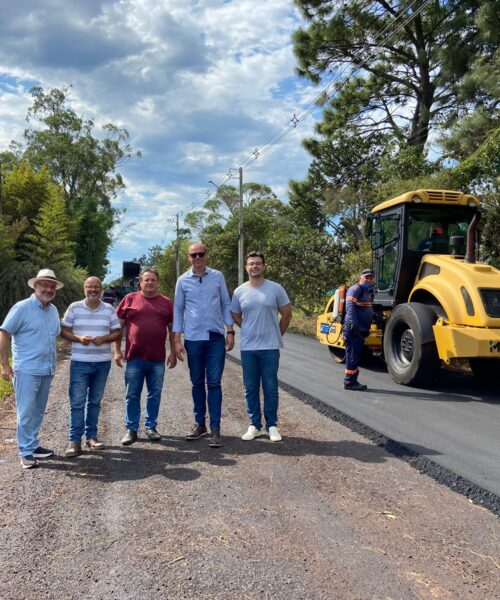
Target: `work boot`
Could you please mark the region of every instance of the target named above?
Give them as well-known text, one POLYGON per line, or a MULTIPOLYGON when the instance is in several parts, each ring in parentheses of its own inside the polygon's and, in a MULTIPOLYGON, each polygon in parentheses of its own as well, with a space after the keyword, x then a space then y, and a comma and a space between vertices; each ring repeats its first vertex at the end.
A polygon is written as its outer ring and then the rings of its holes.
POLYGON ((78 456, 81 452, 81 443, 79 442, 71 442, 65 452, 65 457, 70 458, 72 458, 78 456))
POLYGON ((87 438, 86 442, 85 443, 85 447, 89 448, 91 450, 100 450, 105 449, 105 445, 96 438, 87 438))
POLYGON ((356 383, 348 384, 344 384, 344 388, 345 390, 358 391, 363 391, 367 390, 367 386, 358 382, 354 382, 356 383))
POLYGON ((137 431, 132 431, 134 430, 127 429, 127 432, 123 438, 122 437, 121 444, 125 446, 130 445, 137 441, 138 437, 137 431))
POLYGON ((156 428, 146 428, 146 434, 148 438, 152 441, 159 441, 161 440, 161 436, 158 432, 156 428))
POLYGON ((220 435, 220 430, 215 428, 211 430, 211 435, 209 443, 210 448, 216 448, 221 447, 222 443, 220 435))
POLYGON ((205 425, 195 424, 191 432, 186 435, 185 438, 186 441, 190 441, 199 439, 199 438, 208 436, 208 432, 206 427, 205 425))

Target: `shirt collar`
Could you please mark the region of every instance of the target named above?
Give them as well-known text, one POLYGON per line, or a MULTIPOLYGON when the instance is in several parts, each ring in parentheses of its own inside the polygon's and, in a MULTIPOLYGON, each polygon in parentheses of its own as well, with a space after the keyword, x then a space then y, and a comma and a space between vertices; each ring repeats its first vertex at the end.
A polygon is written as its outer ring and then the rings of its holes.
POLYGON ((35 293, 33 293, 30 297, 31 302, 32 302, 37 305, 37 306, 43 310, 44 310, 48 309, 51 305, 51 302, 49 302, 47 306, 44 306, 40 300, 36 297, 35 293))
POLYGON ((103 303, 102 300, 100 300, 98 305, 94 308, 88 305, 86 298, 85 297, 82 301, 83 305, 86 309, 91 311, 93 312, 98 311, 101 307, 103 303))
POLYGON ((205 271, 203 272, 201 276, 194 273, 192 267, 189 269, 189 273, 191 277, 195 277, 198 278, 207 275, 213 271, 214 270, 208 267, 205 267, 205 271))

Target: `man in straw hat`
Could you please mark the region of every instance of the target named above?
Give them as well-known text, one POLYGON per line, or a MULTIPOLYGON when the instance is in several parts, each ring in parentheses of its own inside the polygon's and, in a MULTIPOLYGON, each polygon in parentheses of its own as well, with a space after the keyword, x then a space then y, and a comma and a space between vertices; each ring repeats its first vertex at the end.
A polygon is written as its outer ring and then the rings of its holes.
POLYGON ((29 280, 27 285, 35 291, 30 297, 15 304, 10 310, 0 328, 0 360, 2 377, 9 382, 13 378, 16 400, 17 422, 17 440, 21 458, 21 466, 26 470, 37 466, 37 458, 46 458, 53 455, 53 451, 42 447, 39 440, 39 434, 56 365, 56 339, 60 332, 60 323, 57 309, 51 302, 54 298, 57 290, 63 288, 63 283, 59 282, 51 269, 41 269, 37 276, 29 280), (9 349, 11 337, 12 341, 13 367, 9 365, 9 349))

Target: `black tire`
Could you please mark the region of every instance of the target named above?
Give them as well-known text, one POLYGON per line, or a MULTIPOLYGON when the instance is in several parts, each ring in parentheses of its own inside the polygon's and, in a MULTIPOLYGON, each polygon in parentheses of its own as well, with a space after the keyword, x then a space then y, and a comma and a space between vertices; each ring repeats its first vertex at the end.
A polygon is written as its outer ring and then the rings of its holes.
POLYGON ((346 349, 333 346, 328 346, 328 348, 334 361, 339 364, 345 364, 345 350, 346 349))
POLYGON ((398 305, 392 313, 386 327, 384 337, 384 355, 388 370, 392 378, 399 384, 414 386, 425 384, 433 378, 440 365, 432 327, 438 318, 435 312, 430 306, 414 302, 398 305))

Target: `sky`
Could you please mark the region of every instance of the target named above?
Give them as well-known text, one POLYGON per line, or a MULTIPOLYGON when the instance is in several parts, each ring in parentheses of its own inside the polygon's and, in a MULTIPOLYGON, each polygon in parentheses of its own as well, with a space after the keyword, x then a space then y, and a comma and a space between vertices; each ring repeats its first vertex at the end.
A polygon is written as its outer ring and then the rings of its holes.
POLYGON ((294 74, 296 65, 291 38, 293 32, 304 23, 292 0, 21 0, 0 0, 2 19, 0 50, 0 149, 6 149, 11 140, 22 141, 26 114, 33 101, 28 91, 35 84, 47 90, 70 86, 70 106, 81 116, 95 120, 97 137, 103 125, 110 122, 129 131, 131 146, 143 154, 119 168, 127 187, 112 204, 126 211, 114 233, 116 238, 108 257, 110 264, 108 280, 121 274, 121 261, 139 257, 155 244, 166 245, 174 239, 176 213, 182 218, 191 210, 201 208, 215 188, 209 182, 238 184, 237 179, 226 179, 243 165, 243 180, 268 184, 280 199, 286 201, 288 180, 304 178, 311 159, 300 144, 302 139, 312 134, 317 110, 294 127, 289 123, 316 96, 318 90, 294 74), (266 143, 279 131, 287 134, 271 148, 266 143))

